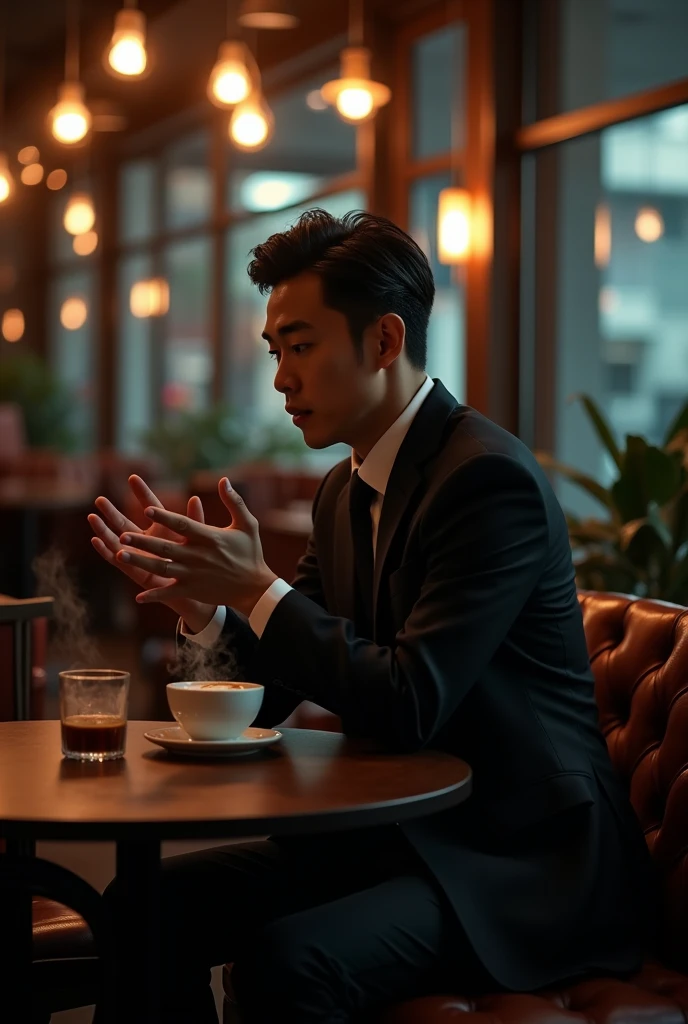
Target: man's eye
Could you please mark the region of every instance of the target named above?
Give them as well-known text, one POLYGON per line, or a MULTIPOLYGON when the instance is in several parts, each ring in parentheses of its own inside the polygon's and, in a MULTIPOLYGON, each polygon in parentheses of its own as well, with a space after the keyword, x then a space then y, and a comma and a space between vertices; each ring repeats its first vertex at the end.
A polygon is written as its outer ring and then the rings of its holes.
POLYGON ((306 343, 302 343, 291 346, 291 350, 297 354, 310 348, 310 344, 306 343))
POLYGON ((275 360, 278 356, 278 352, 275 350, 269 350, 268 353, 271 358, 275 358, 275 360))

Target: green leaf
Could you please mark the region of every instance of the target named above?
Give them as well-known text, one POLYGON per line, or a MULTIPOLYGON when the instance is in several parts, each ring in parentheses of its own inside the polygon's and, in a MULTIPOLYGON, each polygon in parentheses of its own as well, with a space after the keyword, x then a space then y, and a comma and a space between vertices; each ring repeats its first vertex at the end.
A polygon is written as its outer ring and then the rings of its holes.
POLYGON ((620 470, 622 467, 622 454, 614 438, 612 429, 594 401, 588 395, 581 394, 573 397, 580 400, 584 407, 600 440, 620 470))
POLYGON ((580 487, 602 504, 606 508, 613 510, 614 504, 610 492, 593 478, 573 468, 559 462, 546 452, 536 452, 535 457, 543 468, 559 473, 571 482, 580 487))
POLYGON ((683 430, 688 430, 688 401, 678 413, 668 428, 663 441, 663 447, 667 447, 676 435, 683 430))

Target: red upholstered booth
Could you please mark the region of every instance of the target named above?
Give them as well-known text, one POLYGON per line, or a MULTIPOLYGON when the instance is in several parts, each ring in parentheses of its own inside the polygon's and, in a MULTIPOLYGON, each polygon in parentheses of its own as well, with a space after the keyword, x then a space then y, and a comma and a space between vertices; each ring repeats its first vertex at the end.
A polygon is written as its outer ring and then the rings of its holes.
MULTIPOLYGON (((601 724, 615 768, 628 788, 661 879, 663 925, 657 959, 646 963, 638 975, 629 981, 600 977, 551 991, 526 994, 490 994, 474 998, 457 991, 411 1001, 386 1010, 379 1018, 381 1024, 578 1024, 682 1024, 688 1022, 688 746, 688 610, 678 606, 614 594, 585 592, 579 594, 596 685, 601 724)), ((339 728, 339 719, 313 706, 302 705, 287 724, 316 728, 339 728)), ((238 1020, 232 1001, 230 969, 225 969, 225 1024, 238 1020)))

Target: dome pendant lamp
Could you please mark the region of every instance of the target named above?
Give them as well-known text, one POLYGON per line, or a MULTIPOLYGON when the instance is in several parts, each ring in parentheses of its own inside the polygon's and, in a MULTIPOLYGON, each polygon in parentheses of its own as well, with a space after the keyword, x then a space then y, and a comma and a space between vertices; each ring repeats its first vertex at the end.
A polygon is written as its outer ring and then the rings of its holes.
POLYGON ((370 71, 371 51, 363 45, 364 35, 364 23, 363 0, 350 0, 349 46, 342 51, 340 57, 340 78, 328 82, 322 87, 321 94, 325 102, 336 107, 339 116, 348 123, 359 124, 372 119, 376 114, 378 109, 388 103, 391 98, 391 91, 386 85, 372 80, 370 71))

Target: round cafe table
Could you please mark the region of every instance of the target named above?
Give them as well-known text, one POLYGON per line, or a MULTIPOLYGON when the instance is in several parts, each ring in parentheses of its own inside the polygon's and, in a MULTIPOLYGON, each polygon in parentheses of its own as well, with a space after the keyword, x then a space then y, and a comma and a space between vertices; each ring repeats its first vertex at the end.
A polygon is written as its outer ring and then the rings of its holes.
MULTIPOLYGON (((122 881, 115 954, 118 983, 104 998, 114 1003, 116 1021, 159 1021, 157 935, 161 840, 166 839, 231 838, 335 831, 388 824, 428 815, 461 803, 471 792, 471 770, 463 761, 442 752, 426 750, 408 756, 383 752, 369 741, 351 740, 341 734, 285 728, 280 743, 235 759, 195 759, 172 756, 144 739, 144 732, 170 723, 130 721, 125 759, 90 764, 62 758, 59 721, 28 721, 0 723, 0 837, 7 839, 6 865, 31 857, 36 839, 114 841, 117 849, 117 876, 122 881)), ((19 931, 30 939, 30 924, 23 918, 19 931)), ((15 950, 15 979, 24 976, 15 950)), ((7 906, 12 897, 0 885, 0 894, 7 906)), ((30 914, 30 902, 22 903, 24 915, 30 914)), ((16 923, 23 911, 11 908, 16 923)))

